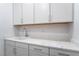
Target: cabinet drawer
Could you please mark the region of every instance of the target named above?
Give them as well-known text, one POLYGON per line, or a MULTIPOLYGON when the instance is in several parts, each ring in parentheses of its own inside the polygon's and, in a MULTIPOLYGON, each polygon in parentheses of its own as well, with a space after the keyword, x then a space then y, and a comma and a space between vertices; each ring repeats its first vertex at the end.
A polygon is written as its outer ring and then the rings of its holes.
POLYGON ((28 44, 19 42, 16 42, 16 46, 19 47, 28 48, 28 44))
POLYGON ((26 48, 16 47, 16 56, 28 56, 28 48, 26 48))
POLYGON ((5 40, 5 44, 8 45, 16 46, 15 45, 15 43, 17 42, 9 40, 5 40))
POLYGON ((79 53, 72 51, 67 50, 69 51, 66 50, 58 49, 52 49, 54 48, 50 49, 50 56, 79 56, 79 53))
POLYGON ((37 56, 35 55, 40 56, 48 56, 49 52, 48 54, 48 48, 39 46, 33 45, 29 45, 29 55, 33 56, 37 56))
POLYGON ((5 56, 15 56, 16 54, 16 48, 14 46, 6 44, 4 52, 5 56))

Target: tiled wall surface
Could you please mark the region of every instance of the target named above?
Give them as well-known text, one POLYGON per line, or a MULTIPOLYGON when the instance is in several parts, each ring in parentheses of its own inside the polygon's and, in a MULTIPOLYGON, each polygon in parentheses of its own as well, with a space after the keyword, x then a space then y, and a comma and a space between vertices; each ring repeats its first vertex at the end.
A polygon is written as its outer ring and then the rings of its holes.
POLYGON ((4 55, 4 40, 2 40, 6 38, 4 37, 10 37, 14 35, 13 33, 14 33, 13 29, 12 16, 12 4, 10 3, 1 3, 0 6, 0 56, 3 55, 4 55))
POLYGON ((26 28, 28 32, 29 37, 40 39, 45 39, 52 40, 65 41, 70 41, 71 35, 70 33, 71 31, 70 32, 71 28, 70 30, 71 24, 52 24, 50 25, 35 25, 31 26, 33 25, 29 26, 17 27, 15 27, 15 32, 16 36, 24 36, 24 28, 26 28))

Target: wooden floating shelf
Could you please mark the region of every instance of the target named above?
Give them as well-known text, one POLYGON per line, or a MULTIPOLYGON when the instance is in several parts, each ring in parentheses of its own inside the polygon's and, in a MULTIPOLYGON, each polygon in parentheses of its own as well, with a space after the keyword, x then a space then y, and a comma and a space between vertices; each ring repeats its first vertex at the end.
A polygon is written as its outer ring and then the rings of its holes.
POLYGON ((65 24, 74 23, 72 22, 55 22, 51 23, 40 23, 28 24, 17 24, 13 26, 29 26, 32 25, 30 26, 35 25, 46 25, 57 24, 65 24))

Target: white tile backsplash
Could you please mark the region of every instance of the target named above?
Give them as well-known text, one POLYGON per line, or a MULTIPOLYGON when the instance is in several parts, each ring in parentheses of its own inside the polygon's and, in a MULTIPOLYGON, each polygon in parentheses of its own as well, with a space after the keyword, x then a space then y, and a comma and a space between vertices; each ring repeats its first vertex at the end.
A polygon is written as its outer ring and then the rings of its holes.
MULTIPOLYGON (((53 24, 49 25, 37 25, 29 26, 25 26, 26 30, 27 29, 29 37, 41 39, 55 40, 62 41, 70 41, 70 24, 53 24)), ((23 27, 16 27, 16 32, 17 36, 24 36, 23 31, 23 27)))

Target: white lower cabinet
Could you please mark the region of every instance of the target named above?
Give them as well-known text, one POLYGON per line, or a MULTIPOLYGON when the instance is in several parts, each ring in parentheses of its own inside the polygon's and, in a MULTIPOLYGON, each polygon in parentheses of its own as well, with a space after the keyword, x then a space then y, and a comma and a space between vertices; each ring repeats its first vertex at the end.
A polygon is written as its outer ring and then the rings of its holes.
POLYGON ((6 57, 7 56, 28 56, 28 45, 23 43, 17 42, 6 40, 5 41, 5 53, 4 51, 6 57))
POLYGON ((29 45, 29 56, 48 56, 49 54, 48 48, 47 47, 43 47, 34 45, 29 45))
POLYGON ((5 56, 15 56, 16 53, 15 42, 7 40, 7 42, 5 39, 4 43, 5 41, 5 54, 4 52, 5 56))
POLYGON ((4 49, 5 53, 5 56, 50 56, 48 55, 53 56, 79 56, 79 52, 70 50, 62 49, 54 48, 50 48, 42 46, 29 44, 25 43, 12 41, 8 40, 3 41, 5 42, 5 51, 4 49))
POLYGON ((51 48, 50 51, 50 56, 79 56, 79 52, 76 52, 68 50, 57 49, 51 48))
POLYGON ((14 51, 16 51, 14 46, 8 45, 6 45, 6 51, 5 55, 8 56, 15 56, 16 52, 14 51))
POLYGON ((16 48, 16 56, 28 56, 28 49, 27 48, 17 47, 16 48))
POLYGON ((16 42, 16 56, 28 56, 28 45, 23 43, 20 43, 16 42))

